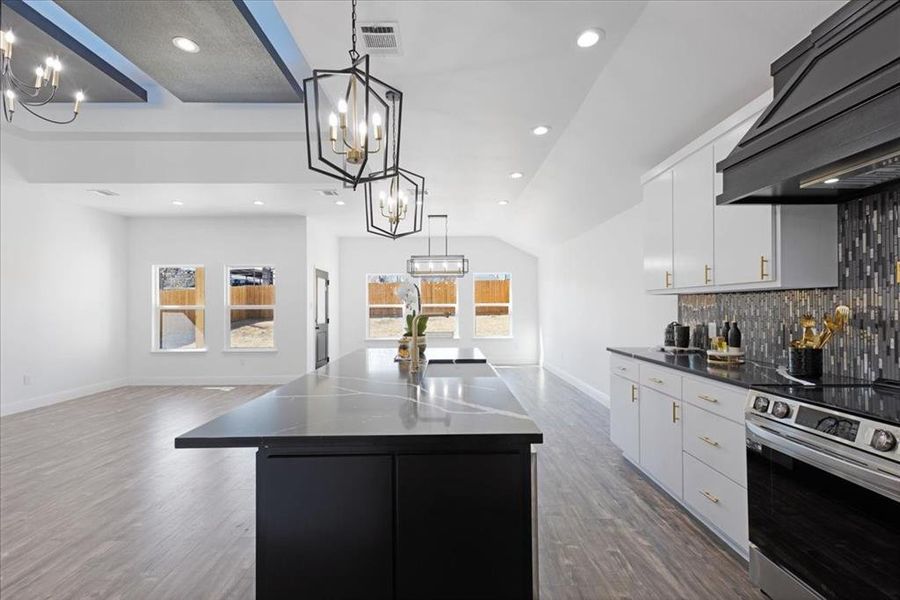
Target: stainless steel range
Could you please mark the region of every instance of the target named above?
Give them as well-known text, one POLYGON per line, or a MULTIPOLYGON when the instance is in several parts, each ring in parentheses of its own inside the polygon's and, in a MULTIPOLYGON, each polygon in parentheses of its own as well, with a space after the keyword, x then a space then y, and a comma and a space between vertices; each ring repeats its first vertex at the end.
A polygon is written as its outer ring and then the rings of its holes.
POLYGON ((900 599, 900 382, 879 381, 870 386, 832 386, 758 387, 750 392, 746 412, 751 580, 774 600, 825 599, 900 599))

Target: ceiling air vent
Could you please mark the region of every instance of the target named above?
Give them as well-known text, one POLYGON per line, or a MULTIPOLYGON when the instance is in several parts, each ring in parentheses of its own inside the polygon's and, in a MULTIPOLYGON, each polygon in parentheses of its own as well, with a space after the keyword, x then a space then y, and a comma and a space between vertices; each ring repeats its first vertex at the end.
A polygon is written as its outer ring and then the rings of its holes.
POLYGON ((361 24, 360 29, 362 37, 363 46, 366 52, 373 55, 397 55, 401 54, 399 31, 396 23, 392 22, 376 22, 361 24))
POLYGON ((338 191, 334 189, 319 189, 321 190, 317 190, 322 196, 329 197, 335 197, 339 195, 338 191))
POLYGON ((111 190, 107 189, 90 189, 86 191, 88 191, 100 195, 108 197, 113 197, 120 196, 120 194, 111 190))

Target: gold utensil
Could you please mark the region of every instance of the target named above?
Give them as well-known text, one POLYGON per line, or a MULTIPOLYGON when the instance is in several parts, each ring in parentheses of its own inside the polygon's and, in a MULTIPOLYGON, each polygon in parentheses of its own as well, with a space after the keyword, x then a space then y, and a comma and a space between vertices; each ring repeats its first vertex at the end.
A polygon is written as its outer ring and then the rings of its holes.
POLYGON ((843 330, 849 320, 850 314, 850 308, 844 305, 839 305, 835 310, 833 319, 827 315, 823 316, 826 329, 820 336, 815 347, 820 349, 824 347, 833 336, 834 332, 843 330))
POLYGON ((817 341, 818 335, 815 329, 816 321, 812 315, 808 314, 803 314, 800 319, 800 324, 803 329, 803 335, 800 341, 800 347, 815 347, 817 341))

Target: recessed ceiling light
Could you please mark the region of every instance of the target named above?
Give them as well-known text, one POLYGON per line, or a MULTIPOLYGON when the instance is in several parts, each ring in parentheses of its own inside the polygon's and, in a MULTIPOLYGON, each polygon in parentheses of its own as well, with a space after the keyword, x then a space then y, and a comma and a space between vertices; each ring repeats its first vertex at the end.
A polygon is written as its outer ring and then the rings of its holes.
POLYGON ((519 172, 513 172, 508 176, 512 179, 518 179, 523 177, 523 173, 519 172))
POLYGON ((338 206, 343 206, 345 205, 345 201, 341 200, 338 200, 334 203, 338 206))
POLYGON ((255 200, 254 202, 253 200, 253 204, 257 206, 262 206, 264 205, 264 201, 259 200, 255 200))
POLYGON ((604 33, 602 29, 588 29, 580 34, 577 39, 577 44, 579 47, 586 48, 593 46, 604 37, 604 33))
POLYGON ((533 134, 537 136, 542 136, 547 134, 550 130, 549 126, 540 125, 535 127, 532 131, 533 134))
POLYGON ((823 181, 826 184, 833 184, 839 182, 839 178, 830 178, 823 181))
POLYGON ((172 204, 176 206, 182 206, 183 204, 183 202, 179 200, 176 200, 172 201, 172 204))
POLYGON ((507 200, 499 200, 498 203, 498 205, 503 206, 505 206, 509 204, 509 201, 507 200))
POLYGON ((200 49, 198 44, 188 38, 179 36, 172 38, 172 43, 179 49, 185 52, 192 53, 198 53, 200 49))

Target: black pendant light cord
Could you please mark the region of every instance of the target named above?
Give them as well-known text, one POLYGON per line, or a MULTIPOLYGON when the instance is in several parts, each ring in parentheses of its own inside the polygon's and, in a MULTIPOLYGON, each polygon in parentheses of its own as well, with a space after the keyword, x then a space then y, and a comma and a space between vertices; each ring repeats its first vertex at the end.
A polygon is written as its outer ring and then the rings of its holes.
POLYGON ((360 56, 356 49, 357 40, 356 25, 356 12, 357 0, 351 0, 352 4, 351 25, 351 33, 352 47, 349 53, 351 60, 354 62, 358 60, 360 56))

